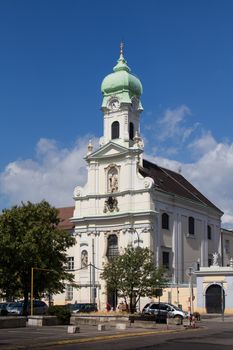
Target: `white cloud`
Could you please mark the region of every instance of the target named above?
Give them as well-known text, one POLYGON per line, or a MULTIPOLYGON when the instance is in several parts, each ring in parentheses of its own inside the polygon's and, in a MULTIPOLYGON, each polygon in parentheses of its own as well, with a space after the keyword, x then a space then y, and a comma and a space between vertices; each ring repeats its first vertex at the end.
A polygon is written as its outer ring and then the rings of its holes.
POLYGON ((211 200, 222 210, 225 212, 226 216, 223 217, 223 223, 227 224, 229 219, 233 214, 233 176, 232 178, 233 170, 233 144, 216 143, 214 147, 206 152, 202 156, 195 164, 185 165, 184 168, 184 173, 191 181, 194 184, 211 200))
POLYGON ((160 156, 169 157, 177 155, 181 152, 182 153, 184 149, 199 132, 200 122, 192 123, 192 119, 188 118, 191 114, 190 109, 185 105, 181 105, 175 108, 168 108, 162 113, 160 117, 151 119, 151 122, 147 122, 143 127, 144 133, 148 141, 146 145, 151 143, 151 147, 150 149, 156 145, 157 151, 160 156))
POLYGON ((74 187, 78 185, 83 185, 86 181, 86 164, 83 158, 87 152, 88 136, 78 139, 73 148, 69 149, 60 149, 54 140, 40 139, 36 148, 37 160, 19 160, 8 164, 2 174, 0 174, 0 192, 7 198, 10 205, 18 204, 22 201, 28 201, 37 202, 43 199, 58 207, 72 205, 74 204, 72 197, 74 187))
POLYGON ((192 128, 190 128, 186 129, 182 124, 182 123, 186 117, 187 116, 191 114, 190 110, 187 106, 183 105, 182 105, 174 109, 172 109, 168 108, 165 112, 163 116, 158 122, 158 123, 160 127, 160 133, 159 138, 160 140, 164 140, 168 138, 178 137, 187 138, 190 134, 192 132, 192 128))
POLYGON ((161 166, 162 167, 170 169, 174 171, 179 172, 181 165, 181 163, 177 161, 168 159, 166 158, 161 157, 153 156, 149 154, 145 154, 144 157, 144 158, 161 166))
POLYGON ((217 146, 217 142, 216 141, 213 137, 210 131, 206 132, 208 133, 203 133, 203 135, 199 138, 197 139, 188 146, 194 153, 201 155, 203 155, 208 152, 215 148, 217 146))

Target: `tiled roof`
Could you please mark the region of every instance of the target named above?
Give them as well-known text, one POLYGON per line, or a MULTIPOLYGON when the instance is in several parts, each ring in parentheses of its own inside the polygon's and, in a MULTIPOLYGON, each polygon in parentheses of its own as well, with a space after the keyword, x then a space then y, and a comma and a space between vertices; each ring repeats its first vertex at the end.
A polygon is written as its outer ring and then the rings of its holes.
POLYGON ((69 218, 73 217, 74 207, 66 207, 62 208, 58 208, 59 213, 59 217, 61 221, 58 226, 62 229, 70 230, 74 228, 74 224, 70 222, 69 218))
POLYGON ((168 169, 161 167, 146 160, 143 160, 143 167, 140 168, 140 173, 145 177, 147 176, 153 178, 155 184, 155 188, 159 191, 165 192, 171 194, 181 197, 186 198, 194 202, 199 202, 197 203, 216 209, 220 214, 224 213, 218 208, 201 193, 189 182, 180 174, 168 169))

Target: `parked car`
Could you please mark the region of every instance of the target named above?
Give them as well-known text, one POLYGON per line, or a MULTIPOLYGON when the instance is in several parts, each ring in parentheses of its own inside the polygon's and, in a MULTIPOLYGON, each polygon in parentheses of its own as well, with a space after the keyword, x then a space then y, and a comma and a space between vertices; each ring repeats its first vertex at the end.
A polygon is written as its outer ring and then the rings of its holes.
POLYGON ((165 319, 169 316, 176 319, 182 321, 183 319, 188 317, 188 313, 182 310, 176 306, 172 304, 168 303, 160 302, 153 303, 153 302, 145 305, 142 311, 143 314, 151 315, 155 315, 157 320, 158 318, 165 319))
POLYGON ((74 304, 70 304, 68 305, 72 313, 85 313, 94 312, 98 311, 97 304, 95 303, 76 303, 74 304))
POLYGON ((4 303, 6 308, 7 312, 9 312, 9 309, 10 305, 14 304, 16 302, 6 302, 4 303))
POLYGON ((22 315, 23 305, 23 303, 21 302, 10 302, 12 303, 8 303, 6 308, 7 308, 8 313, 11 315, 22 315))
MULTIPOLYGON (((46 314, 47 310, 48 310, 48 306, 44 301, 38 300, 34 300, 33 303, 33 314, 38 315, 46 314)), ((29 300, 29 304, 30 305, 30 302, 29 300)), ((29 308, 31 307, 29 306, 29 308)))
MULTIPOLYGON (((12 315, 22 315, 23 313, 23 301, 19 301, 17 302, 9 303, 7 306, 8 313, 12 315)), ((36 315, 41 315, 46 313, 48 308, 47 304, 44 302, 40 300, 34 300, 33 303, 33 314, 36 315)), ((29 300, 27 313, 29 314, 31 311, 31 307, 30 300, 29 300)))

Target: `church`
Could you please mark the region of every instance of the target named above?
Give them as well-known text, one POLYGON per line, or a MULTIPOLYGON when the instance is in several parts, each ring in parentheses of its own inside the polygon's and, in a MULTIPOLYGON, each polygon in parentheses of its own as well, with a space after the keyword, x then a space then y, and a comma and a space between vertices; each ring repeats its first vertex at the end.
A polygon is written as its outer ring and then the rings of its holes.
POLYGON ((101 87, 103 97, 101 109, 103 114, 103 135, 99 141, 99 149, 94 149, 90 141, 87 147, 85 158, 88 170, 87 183, 84 187, 77 186, 73 193, 74 207, 60 209, 60 215, 63 221, 60 226, 67 229, 75 236, 76 244, 68 250, 69 264, 69 270, 75 274, 75 285, 68 285, 64 294, 54 296, 54 303, 95 302, 99 309, 105 309, 107 301, 114 308, 120 300, 106 290, 105 282, 101 279, 102 265, 115 255, 119 254, 128 246, 148 247, 153 251, 156 265, 165 267, 169 278, 171 287, 164 294, 165 301, 180 304, 183 292, 185 299, 191 270, 195 271, 202 267, 210 267, 213 252, 221 252, 221 217, 223 213, 188 181, 181 174, 152 163, 144 158, 144 144, 140 132, 140 117, 143 110, 141 99, 142 91, 142 85, 140 81, 131 71, 124 57, 123 49, 121 45, 120 56, 112 72, 104 78, 101 87))

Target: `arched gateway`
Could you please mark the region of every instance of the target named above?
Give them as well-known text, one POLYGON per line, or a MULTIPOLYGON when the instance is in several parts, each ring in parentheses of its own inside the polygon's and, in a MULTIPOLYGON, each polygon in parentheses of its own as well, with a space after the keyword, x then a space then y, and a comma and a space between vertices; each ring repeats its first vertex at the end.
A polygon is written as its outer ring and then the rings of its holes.
POLYGON ((221 313, 224 311, 225 307, 225 294, 224 290, 221 286, 217 284, 213 284, 208 287, 206 291, 206 312, 209 313, 221 313))

